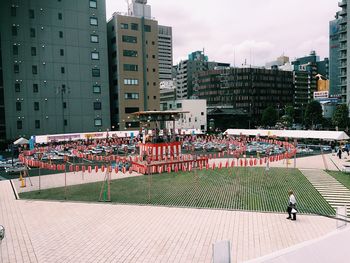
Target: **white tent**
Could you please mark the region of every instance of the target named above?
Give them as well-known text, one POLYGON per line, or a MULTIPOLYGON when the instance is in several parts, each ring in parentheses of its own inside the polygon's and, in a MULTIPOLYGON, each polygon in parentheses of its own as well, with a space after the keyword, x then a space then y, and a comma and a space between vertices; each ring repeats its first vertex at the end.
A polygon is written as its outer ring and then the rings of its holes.
POLYGON ((13 143, 15 145, 20 145, 29 144, 29 141, 26 139, 22 137, 20 138, 13 143))
POLYGON ((335 131, 326 131, 304 130, 266 130, 258 129, 260 130, 237 129, 229 129, 224 133, 228 135, 239 136, 239 135, 252 136, 272 137, 274 136, 282 138, 310 139, 331 140, 348 140, 349 136, 345 132, 335 131))

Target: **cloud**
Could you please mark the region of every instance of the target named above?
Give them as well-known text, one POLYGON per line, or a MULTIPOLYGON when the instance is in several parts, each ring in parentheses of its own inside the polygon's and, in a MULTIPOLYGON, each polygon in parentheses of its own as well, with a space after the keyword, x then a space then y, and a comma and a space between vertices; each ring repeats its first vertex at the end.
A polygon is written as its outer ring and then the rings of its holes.
POLYGON ((275 47, 276 46, 268 41, 264 41, 246 40, 233 47, 235 53, 236 60, 239 64, 237 65, 245 63, 245 59, 248 64, 255 65, 263 65, 272 55, 275 48, 275 47))

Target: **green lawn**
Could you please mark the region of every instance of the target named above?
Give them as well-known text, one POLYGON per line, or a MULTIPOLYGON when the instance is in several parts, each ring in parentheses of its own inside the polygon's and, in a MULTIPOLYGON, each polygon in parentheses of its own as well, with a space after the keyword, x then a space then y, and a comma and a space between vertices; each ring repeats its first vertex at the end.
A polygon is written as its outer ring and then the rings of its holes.
MULTIPOLYGON (((300 213, 318 213, 328 215, 335 215, 334 210, 299 171, 295 169, 271 168, 267 176, 263 168, 229 168, 231 169, 197 171, 197 175, 193 172, 184 172, 151 176, 151 200, 149 200, 149 176, 142 176, 111 181, 111 196, 112 202, 121 203, 147 204, 171 206, 197 207, 262 211, 285 212, 288 201, 287 193, 290 188, 295 191, 300 213)), ((102 182, 68 187, 67 200, 98 202, 102 182)), ((37 191, 20 194, 20 198, 64 200, 64 188, 56 188, 41 191, 40 195, 37 191)))
POLYGON ((338 171, 328 171, 328 175, 329 174, 332 176, 342 184, 349 189, 350 189, 350 174, 338 171))

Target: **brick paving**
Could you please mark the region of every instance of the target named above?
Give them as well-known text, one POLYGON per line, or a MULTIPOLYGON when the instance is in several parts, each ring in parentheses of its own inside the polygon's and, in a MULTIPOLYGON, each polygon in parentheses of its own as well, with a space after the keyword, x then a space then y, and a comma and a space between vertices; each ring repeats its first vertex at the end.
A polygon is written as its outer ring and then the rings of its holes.
POLYGON ((300 216, 296 222, 285 220, 286 214, 259 213, 231 211, 120 205, 37 201, 15 200, 9 182, 0 182, 1 217, 0 222, 6 227, 7 235, 1 246, 1 256, 2 262, 132 262, 212 262, 212 244, 217 241, 224 240, 230 240, 232 245, 232 254, 233 262, 240 262, 262 256, 307 240, 318 238, 334 230, 336 226, 334 220, 313 216, 300 216))

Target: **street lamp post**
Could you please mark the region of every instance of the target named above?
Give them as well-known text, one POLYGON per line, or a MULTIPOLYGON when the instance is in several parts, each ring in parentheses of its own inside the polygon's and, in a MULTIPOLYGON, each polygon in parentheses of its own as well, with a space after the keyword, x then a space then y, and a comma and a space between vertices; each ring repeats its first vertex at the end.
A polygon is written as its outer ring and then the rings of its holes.
POLYGON ((42 157, 42 153, 38 153, 39 167, 39 195, 41 192, 41 162, 40 164, 42 157))

